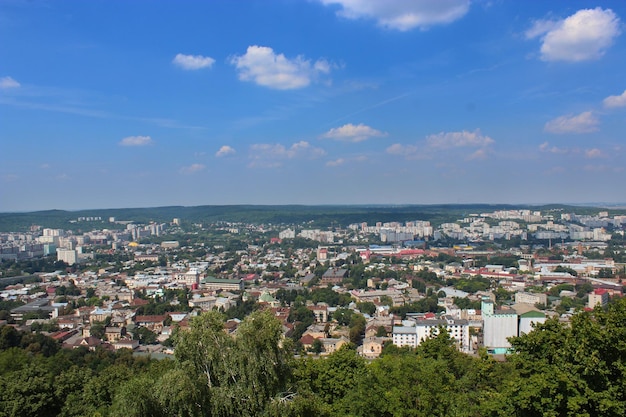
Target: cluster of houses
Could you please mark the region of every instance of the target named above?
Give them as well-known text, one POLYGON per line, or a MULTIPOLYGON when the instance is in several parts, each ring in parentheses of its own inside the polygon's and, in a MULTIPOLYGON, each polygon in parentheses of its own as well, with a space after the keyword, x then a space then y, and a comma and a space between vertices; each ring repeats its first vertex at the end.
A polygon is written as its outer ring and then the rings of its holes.
MULTIPOLYGON (((513 210, 476 215, 434 229, 428 222, 361 224, 331 231, 285 229, 275 238, 264 244, 250 244, 242 249, 229 251, 220 246, 191 245, 187 247, 170 240, 148 244, 129 239, 145 236, 158 236, 167 230, 167 224, 129 225, 122 231, 94 231, 78 236, 59 229, 46 229, 18 236, 2 234, 5 248, 21 239, 33 244, 60 245, 57 256, 66 255, 64 251, 79 252, 76 245, 87 248, 95 244, 92 254, 102 251, 109 255, 123 255, 125 260, 99 269, 87 268, 79 272, 37 273, 40 283, 10 285, 0 292, 1 299, 22 301, 27 304, 10 311, 16 322, 36 315, 53 319, 61 330, 53 335, 69 347, 148 349, 138 335, 142 327, 154 333, 156 341, 166 345, 175 328, 186 328, 191 317, 202 311, 230 309, 242 300, 254 300, 274 313, 283 325, 285 337, 293 335, 294 323, 289 322, 289 308, 276 299, 279 290, 301 291, 328 287, 354 301, 346 307, 363 314, 367 323, 358 352, 369 359, 378 356, 386 343, 414 347, 445 329, 461 351, 471 353, 483 346, 496 355, 510 350, 509 338, 528 332, 535 325, 557 314, 552 307, 560 301, 548 298, 548 289, 559 284, 591 284, 587 308, 606 304, 611 296, 622 296, 622 286, 618 276, 625 268, 609 258, 588 259, 585 255, 590 250, 601 254, 606 248, 606 242, 580 241, 559 244, 560 258, 540 256, 529 246, 503 250, 477 250, 469 245, 427 249, 421 239, 434 238, 437 234, 451 236, 457 233, 479 237, 486 233, 515 232, 521 230, 517 222, 528 224, 525 230, 560 230, 564 222, 576 222, 577 227, 597 229, 626 223, 622 217, 564 215, 559 221, 538 212, 513 210), (498 306, 493 291, 467 293, 454 287, 454 281, 487 278, 492 284, 513 294, 511 302, 498 306), (427 296, 424 288, 437 292, 442 314, 412 312, 403 317, 390 313, 392 308, 416 302, 427 296), (171 300, 177 312, 143 316, 141 307, 150 299, 161 300, 169 293, 181 290, 187 298, 171 300), (511 255, 518 259, 515 267, 492 265, 476 266, 476 259, 511 255), (369 278, 359 289, 349 280, 351 264, 362 263, 369 278), (319 240, 319 246, 286 249, 280 242, 297 237, 319 240), (379 236, 382 242, 393 243, 399 237, 413 237, 409 242, 385 245, 364 244, 372 234, 379 236), (421 270, 431 273, 447 286, 428 282, 414 285, 421 270), (456 298, 467 298, 482 308, 460 309, 454 304, 456 298), (92 300, 68 314, 68 302, 85 298, 89 292, 92 300), (79 288, 81 295, 68 295, 59 299, 58 287, 79 288), (373 303, 376 308, 374 314, 357 311, 359 303, 373 303), (456 260, 442 263, 441 254, 456 260), (202 256, 189 256, 201 248, 202 256)), ((333 318, 336 307, 308 302, 316 321, 303 332, 299 340, 305 351, 328 355, 350 341, 349 329, 338 325, 333 318)), ((222 224, 220 230, 233 234, 254 231, 266 232, 262 225, 222 224)), ((226 325, 228 332, 235 332, 239 321, 233 320, 226 325)), ((562 290, 558 298, 575 296, 562 290)), ((92 265, 88 256, 83 258, 86 267, 92 265)))

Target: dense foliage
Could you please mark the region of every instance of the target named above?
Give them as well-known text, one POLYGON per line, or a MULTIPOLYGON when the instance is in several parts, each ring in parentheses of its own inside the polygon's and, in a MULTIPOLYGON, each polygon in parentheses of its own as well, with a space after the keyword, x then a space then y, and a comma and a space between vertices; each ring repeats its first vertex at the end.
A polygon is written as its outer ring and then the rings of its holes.
POLYGON ((342 416, 532 416, 623 416, 626 408, 626 299, 621 299, 604 309, 576 314, 569 325, 552 318, 530 333, 511 340, 515 351, 505 362, 498 362, 482 352, 477 358, 459 353, 444 329, 437 337, 424 342, 415 350, 386 345, 381 358, 367 363, 352 347, 346 346, 325 358, 293 358, 291 342, 282 339, 280 323, 268 312, 255 311, 244 319, 234 336, 223 331, 224 317, 216 312, 206 313, 192 320, 191 329, 178 334, 175 359, 158 361, 135 356, 126 350, 116 352, 60 349, 56 342, 40 334, 26 334, 7 326, 0 328, 0 416, 342 416))

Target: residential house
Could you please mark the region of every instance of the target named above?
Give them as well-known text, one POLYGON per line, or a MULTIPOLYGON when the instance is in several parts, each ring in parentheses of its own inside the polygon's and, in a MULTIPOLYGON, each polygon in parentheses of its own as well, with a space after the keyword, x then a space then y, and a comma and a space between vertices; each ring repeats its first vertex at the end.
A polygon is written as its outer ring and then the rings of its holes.
POLYGON ((359 353, 364 357, 369 359, 373 359, 379 357, 382 352, 383 347, 385 342, 390 340, 389 338, 379 337, 367 337, 363 340, 363 344, 358 349, 359 353))

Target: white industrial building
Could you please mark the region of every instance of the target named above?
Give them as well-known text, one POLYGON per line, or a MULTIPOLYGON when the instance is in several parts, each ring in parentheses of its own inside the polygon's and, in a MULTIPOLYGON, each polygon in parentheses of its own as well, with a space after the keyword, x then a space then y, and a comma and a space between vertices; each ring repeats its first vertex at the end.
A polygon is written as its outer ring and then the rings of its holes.
POLYGON ((483 333, 483 346, 487 348, 488 352, 495 354, 502 354, 507 353, 511 350, 511 345, 508 339, 531 331, 534 324, 545 322, 546 318, 545 314, 541 312, 533 310, 520 314, 514 309, 504 310, 495 310, 495 306, 493 302, 487 298, 483 298, 482 303, 483 333))

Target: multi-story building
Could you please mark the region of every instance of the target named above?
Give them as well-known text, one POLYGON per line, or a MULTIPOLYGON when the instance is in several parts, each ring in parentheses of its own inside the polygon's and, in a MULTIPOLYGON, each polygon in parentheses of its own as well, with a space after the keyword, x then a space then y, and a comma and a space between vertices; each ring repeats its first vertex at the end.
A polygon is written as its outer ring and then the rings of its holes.
POLYGON ((515 295, 515 303, 522 303, 536 305, 534 304, 538 304, 547 305, 547 295, 544 293, 538 293, 516 292, 515 295))
POLYGON ((461 320, 454 319, 449 316, 442 316, 438 317, 432 314, 410 316, 403 322, 403 326, 393 326, 392 339, 393 343, 398 346, 407 346, 415 348, 421 344, 426 339, 436 336, 442 328, 446 330, 450 337, 456 341, 457 348, 463 352, 470 353, 469 321, 461 320))
POLYGON ((597 305, 603 306, 607 304, 609 300, 609 292, 605 289, 600 288, 596 289, 588 295, 588 307, 593 308, 597 305))
POLYGON ((78 262, 78 252, 75 250, 57 248, 57 259, 58 261, 62 261, 68 264, 68 265, 72 265, 78 262))
POLYGON ((520 315, 514 309, 506 310, 495 310, 495 304, 489 299, 484 296, 481 307, 483 322, 483 345, 487 348, 488 352, 495 354, 504 354, 509 352, 511 348, 509 338, 518 336, 531 331, 534 324, 545 322, 546 318, 545 314, 541 312, 532 310, 520 315))

